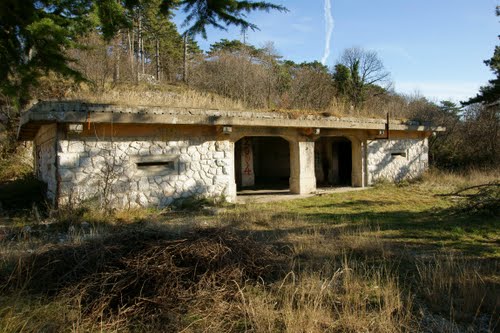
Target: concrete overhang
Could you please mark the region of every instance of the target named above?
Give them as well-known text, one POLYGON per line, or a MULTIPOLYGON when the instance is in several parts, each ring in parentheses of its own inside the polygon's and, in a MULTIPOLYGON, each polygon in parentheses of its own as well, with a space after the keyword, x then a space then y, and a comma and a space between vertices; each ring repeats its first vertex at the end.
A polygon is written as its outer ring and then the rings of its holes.
MULTIPOLYGON (((22 114, 18 131, 18 140, 26 141, 33 140, 41 125, 57 123, 95 123, 134 124, 169 124, 192 125, 233 126, 260 127, 305 128, 345 129, 386 130, 386 119, 323 116, 319 115, 304 115, 298 116, 282 112, 239 111, 227 110, 142 106, 125 106, 106 104, 92 104, 70 101, 54 101, 50 102, 39 102, 22 114)), ((412 121, 390 120, 390 130, 405 131, 436 132, 445 131, 444 127, 425 125, 412 121)))

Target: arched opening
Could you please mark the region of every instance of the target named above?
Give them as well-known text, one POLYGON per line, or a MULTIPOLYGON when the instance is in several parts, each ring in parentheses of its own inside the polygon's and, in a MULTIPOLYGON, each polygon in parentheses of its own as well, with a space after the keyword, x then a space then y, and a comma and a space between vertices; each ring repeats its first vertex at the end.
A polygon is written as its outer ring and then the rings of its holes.
POLYGON ((322 137, 315 143, 315 172, 317 184, 318 187, 325 186, 352 186, 352 144, 350 140, 344 137, 322 137))
POLYGON ((289 190, 290 166, 290 147, 288 141, 280 137, 244 137, 235 143, 235 178, 238 191, 247 190, 289 190))

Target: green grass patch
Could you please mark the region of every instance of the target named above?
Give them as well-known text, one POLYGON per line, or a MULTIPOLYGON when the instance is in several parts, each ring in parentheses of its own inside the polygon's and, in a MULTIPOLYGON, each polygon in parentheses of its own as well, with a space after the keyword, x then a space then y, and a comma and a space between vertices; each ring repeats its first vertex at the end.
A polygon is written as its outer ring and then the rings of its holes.
POLYGON ((499 257, 500 253, 499 216, 455 214, 453 199, 441 196, 442 191, 433 191, 419 184, 401 187, 393 185, 378 186, 367 190, 318 196, 297 200, 280 202, 279 206, 274 203, 258 205, 250 209, 258 211, 267 211, 271 217, 277 218, 282 214, 293 215, 306 226, 320 226, 329 227, 342 226, 343 230, 354 230, 361 227, 370 227, 381 231, 384 239, 401 245, 410 244, 426 247, 436 247, 448 250, 460 250, 466 254, 499 257))

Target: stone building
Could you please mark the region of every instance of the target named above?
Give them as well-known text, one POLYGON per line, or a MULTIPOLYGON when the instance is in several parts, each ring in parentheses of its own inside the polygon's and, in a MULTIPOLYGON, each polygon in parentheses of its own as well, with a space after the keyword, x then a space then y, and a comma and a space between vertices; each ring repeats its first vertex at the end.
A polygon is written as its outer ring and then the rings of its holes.
POLYGON ((343 118, 307 115, 296 117, 281 112, 254 112, 189 109, 162 107, 131 107, 71 102, 40 102, 22 115, 18 134, 19 140, 33 141, 36 174, 47 184, 47 197, 55 204, 77 203, 87 200, 98 199, 116 207, 167 206, 177 199, 195 196, 225 197, 229 201, 234 201, 240 189, 269 189, 288 188, 291 193, 303 194, 315 192, 318 187, 331 186, 367 187, 380 179, 395 181, 420 175, 428 165, 428 136, 442 128, 405 122, 363 118, 343 118))

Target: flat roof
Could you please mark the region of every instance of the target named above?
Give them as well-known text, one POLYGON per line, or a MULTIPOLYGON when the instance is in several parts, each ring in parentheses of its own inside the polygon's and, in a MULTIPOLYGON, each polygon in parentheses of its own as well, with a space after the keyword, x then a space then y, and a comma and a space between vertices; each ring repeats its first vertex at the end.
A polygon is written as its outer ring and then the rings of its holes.
MULTIPOLYGON (((28 141, 33 140, 41 125, 56 123, 84 123, 88 122, 97 123, 134 124, 169 124, 192 125, 231 126, 264 127, 309 128, 342 129, 366 129, 385 130, 386 119, 346 117, 325 116, 319 113, 315 115, 298 115, 282 112, 240 111, 228 110, 183 108, 163 106, 127 106, 108 104, 96 104, 73 101, 42 101, 34 105, 21 115, 18 133, 18 140, 28 141)), ((415 121, 390 120, 390 129, 401 131, 425 131, 429 132, 444 131, 445 128, 426 123, 422 124, 415 121)))

